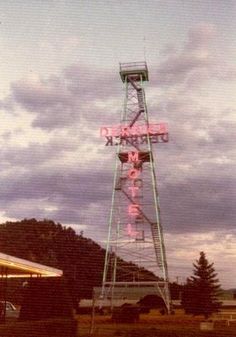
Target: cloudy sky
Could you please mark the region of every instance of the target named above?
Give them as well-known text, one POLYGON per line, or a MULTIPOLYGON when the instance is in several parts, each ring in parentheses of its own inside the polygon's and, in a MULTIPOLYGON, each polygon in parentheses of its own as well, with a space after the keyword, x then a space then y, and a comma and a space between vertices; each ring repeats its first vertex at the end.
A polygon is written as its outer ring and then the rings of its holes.
POLYGON ((171 278, 182 280, 192 272, 192 263, 198 256, 201 249, 205 251, 210 261, 214 261, 222 284, 226 287, 236 286, 236 233, 235 180, 236 82, 236 3, 232 0, 132 0, 128 1, 98 0, 44 0, 0 1, 0 107, 1 121, 0 126, 1 158, 0 181, 0 221, 28 218, 47 218, 66 224, 71 224, 78 232, 83 230, 85 235, 103 244, 106 237, 108 215, 110 206, 115 153, 115 149, 106 147, 99 135, 99 126, 117 124, 122 106, 124 91, 119 75, 119 62, 147 61, 151 78, 145 90, 150 118, 153 122, 167 121, 170 129, 170 143, 156 145, 157 172, 165 239, 171 278))

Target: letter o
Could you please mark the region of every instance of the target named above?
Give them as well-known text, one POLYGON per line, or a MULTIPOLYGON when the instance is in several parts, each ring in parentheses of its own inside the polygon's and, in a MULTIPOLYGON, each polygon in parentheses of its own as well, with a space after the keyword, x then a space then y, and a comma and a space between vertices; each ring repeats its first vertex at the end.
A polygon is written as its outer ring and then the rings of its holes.
POLYGON ((137 179, 140 174, 140 171, 137 169, 133 168, 129 170, 128 173, 128 177, 131 179, 137 179))

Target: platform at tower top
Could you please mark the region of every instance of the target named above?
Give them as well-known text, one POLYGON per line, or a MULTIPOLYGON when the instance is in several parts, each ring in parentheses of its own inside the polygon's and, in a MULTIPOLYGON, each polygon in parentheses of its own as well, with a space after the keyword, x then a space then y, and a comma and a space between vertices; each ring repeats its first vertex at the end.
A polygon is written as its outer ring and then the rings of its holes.
POLYGON ((140 76, 141 74, 143 82, 144 81, 148 81, 149 80, 148 75, 148 70, 147 65, 145 61, 140 62, 122 63, 120 63, 120 75, 123 82, 125 82, 125 78, 130 75, 136 75, 140 76))

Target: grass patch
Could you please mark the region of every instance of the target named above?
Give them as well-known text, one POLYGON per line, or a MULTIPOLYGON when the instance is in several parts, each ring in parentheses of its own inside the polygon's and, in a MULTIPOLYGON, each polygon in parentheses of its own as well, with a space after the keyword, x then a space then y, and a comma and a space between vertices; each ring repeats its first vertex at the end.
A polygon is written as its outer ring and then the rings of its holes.
POLYGON ((3 337, 77 337, 77 321, 70 319, 64 319, 60 318, 58 319, 51 319, 38 321, 34 321, 14 322, 0 325, 0 336, 3 337))
MULTIPOLYGON (((216 322, 215 327, 213 331, 200 331, 200 323, 203 319, 203 317, 194 317, 189 315, 185 315, 182 310, 177 310, 175 315, 163 316, 156 310, 152 310, 150 314, 140 314, 140 322, 134 324, 112 323, 111 316, 96 316, 94 322, 93 337, 114 337, 118 336, 123 337, 236 337, 236 325, 226 326, 225 322, 216 322)), ((79 329, 79 336, 86 337, 90 335, 88 334, 91 324, 91 316, 87 315, 78 315, 79 329)))

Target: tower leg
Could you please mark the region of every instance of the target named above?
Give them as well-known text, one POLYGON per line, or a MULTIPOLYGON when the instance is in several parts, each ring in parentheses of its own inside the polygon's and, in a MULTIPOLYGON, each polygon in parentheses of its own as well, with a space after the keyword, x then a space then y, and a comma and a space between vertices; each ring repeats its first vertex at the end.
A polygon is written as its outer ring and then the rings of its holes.
POLYGON ((125 86, 125 102, 119 128, 111 128, 111 134, 108 145, 118 144, 113 185, 112 202, 109 220, 108 237, 107 241, 101 295, 102 300, 110 299, 112 308, 123 300, 138 300, 148 294, 157 293, 163 300, 170 314, 170 296, 168 280, 168 270, 161 219, 159 200, 153 154, 152 143, 166 142, 168 134, 164 126, 160 124, 149 124, 143 81, 148 81, 148 72, 146 63, 121 64, 120 74, 125 86))

